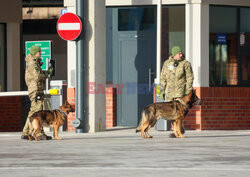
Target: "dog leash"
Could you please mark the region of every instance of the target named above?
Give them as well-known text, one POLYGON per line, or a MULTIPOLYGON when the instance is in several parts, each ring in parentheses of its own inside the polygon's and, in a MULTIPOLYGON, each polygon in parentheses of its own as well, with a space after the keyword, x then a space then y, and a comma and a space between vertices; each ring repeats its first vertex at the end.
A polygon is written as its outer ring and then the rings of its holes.
POLYGON ((48 98, 45 94, 44 98, 46 99, 43 100, 44 104, 43 108, 45 108, 45 104, 47 104, 48 109, 51 110, 51 106, 48 98))
POLYGON ((67 114, 64 112, 59 108, 58 110, 67 117, 67 114))
POLYGON ((185 104, 182 100, 176 100, 178 101, 187 109, 189 109, 189 106, 185 104))

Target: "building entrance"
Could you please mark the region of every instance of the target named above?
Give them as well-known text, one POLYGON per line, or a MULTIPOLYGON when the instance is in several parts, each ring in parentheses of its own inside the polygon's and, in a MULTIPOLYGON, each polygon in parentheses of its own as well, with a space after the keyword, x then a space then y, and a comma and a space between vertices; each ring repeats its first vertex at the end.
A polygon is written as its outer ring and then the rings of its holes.
POLYGON ((121 8, 107 8, 107 81, 111 82, 115 85, 119 84, 119 89, 117 91, 117 126, 137 126, 143 107, 153 102, 153 88, 151 88, 154 81, 156 68, 156 7, 128 7, 124 8, 120 7, 121 8))

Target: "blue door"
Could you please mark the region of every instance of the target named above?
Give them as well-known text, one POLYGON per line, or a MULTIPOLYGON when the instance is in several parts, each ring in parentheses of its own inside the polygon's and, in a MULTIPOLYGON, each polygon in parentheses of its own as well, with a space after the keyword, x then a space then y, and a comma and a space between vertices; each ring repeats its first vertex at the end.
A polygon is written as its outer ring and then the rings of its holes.
POLYGON ((156 64, 156 9, 153 7, 128 7, 124 8, 113 8, 107 9, 107 55, 113 55, 107 58, 107 75, 111 75, 113 84, 119 84, 121 92, 118 92, 117 99, 117 126, 137 126, 138 122, 139 122, 142 109, 147 105, 153 102, 153 91, 151 87, 155 78, 156 64), (113 61, 109 61, 111 57, 113 61), (112 71, 112 74, 109 72, 112 71))

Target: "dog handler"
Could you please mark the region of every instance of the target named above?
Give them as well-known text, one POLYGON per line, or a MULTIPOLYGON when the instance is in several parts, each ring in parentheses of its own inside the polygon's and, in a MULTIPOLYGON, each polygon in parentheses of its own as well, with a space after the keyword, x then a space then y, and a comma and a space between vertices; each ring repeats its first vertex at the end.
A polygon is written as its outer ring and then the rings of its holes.
MULTIPOLYGON (((25 81, 28 88, 28 92, 30 101, 31 101, 31 105, 30 109, 23 131, 21 138, 22 139, 28 139, 29 127, 29 119, 32 114, 43 109, 44 92, 43 91, 46 78, 51 74, 53 70, 50 67, 49 70, 44 73, 43 72, 41 68, 42 63, 41 60, 41 48, 37 46, 32 46, 30 49, 30 54, 25 58, 26 64, 25 77, 25 81)), ((52 139, 52 137, 45 134, 43 128, 41 128, 41 129, 37 134, 39 140, 48 140, 52 139)))
MULTIPOLYGON (((172 54, 169 58, 169 59, 165 61, 162 68, 160 81, 161 83, 162 90, 163 90, 161 94, 161 99, 166 101, 167 102, 178 100, 192 91, 193 80, 194 78, 192 68, 190 62, 189 62, 183 58, 183 54, 181 48, 178 46, 174 46, 172 49, 172 54)), ((176 137, 173 133, 169 136, 172 137, 176 137)), ((183 127, 181 129, 184 135, 184 131, 183 127)))

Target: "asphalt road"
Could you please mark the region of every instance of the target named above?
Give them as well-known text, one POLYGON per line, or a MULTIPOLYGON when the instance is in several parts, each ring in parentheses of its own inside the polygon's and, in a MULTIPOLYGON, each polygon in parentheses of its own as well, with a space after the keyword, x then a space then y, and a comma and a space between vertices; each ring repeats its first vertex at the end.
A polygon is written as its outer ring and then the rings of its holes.
POLYGON ((150 134, 153 135, 153 139, 141 139, 140 134, 136 134, 134 129, 123 129, 96 133, 92 134, 88 133, 79 134, 64 132, 58 135, 64 139, 60 141, 54 140, 37 142, 20 139, 21 133, 0 133, 0 177, 4 177, 8 176, 12 177, 27 176, 37 177, 58 176, 78 177, 120 176, 153 177, 164 176, 186 177, 229 176, 250 176, 250 130, 238 131, 186 131, 187 138, 182 139, 172 138, 167 138, 170 132, 150 130, 150 134))

